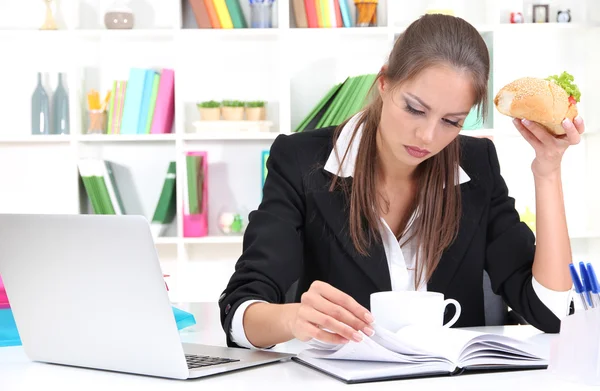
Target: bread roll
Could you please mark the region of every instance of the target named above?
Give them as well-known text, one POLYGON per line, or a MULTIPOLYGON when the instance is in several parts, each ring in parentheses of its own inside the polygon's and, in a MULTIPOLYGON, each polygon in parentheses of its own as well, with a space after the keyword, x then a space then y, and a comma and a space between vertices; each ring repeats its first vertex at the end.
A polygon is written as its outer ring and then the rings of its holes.
POLYGON ((525 77, 516 80, 503 87, 495 97, 494 102, 499 112, 514 118, 525 119, 542 124, 552 135, 561 135, 566 133, 562 126, 562 121, 566 118, 573 120, 578 114, 576 104, 562 87, 551 80, 529 77, 525 77))

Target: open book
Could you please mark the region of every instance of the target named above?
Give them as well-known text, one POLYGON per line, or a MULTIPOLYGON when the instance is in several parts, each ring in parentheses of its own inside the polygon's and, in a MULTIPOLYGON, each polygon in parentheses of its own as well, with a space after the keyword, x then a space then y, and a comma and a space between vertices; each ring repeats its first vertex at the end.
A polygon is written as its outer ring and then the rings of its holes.
POLYGON ((548 364, 549 347, 502 335, 483 333, 463 329, 437 328, 428 328, 408 326, 395 333, 375 326, 375 336, 369 337, 363 335, 363 341, 359 343, 353 342, 343 345, 313 344, 311 348, 301 352, 293 359, 349 383, 354 383, 370 381, 458 374, 472 370, 545 369, 548 364))

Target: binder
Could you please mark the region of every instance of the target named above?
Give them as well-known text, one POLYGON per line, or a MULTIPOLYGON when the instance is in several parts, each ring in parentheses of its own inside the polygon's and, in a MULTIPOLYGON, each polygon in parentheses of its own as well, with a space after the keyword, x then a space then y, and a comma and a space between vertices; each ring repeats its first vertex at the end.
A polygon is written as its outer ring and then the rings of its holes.
POLYGON ((186 153, 186 173, 184 182, 184 191, 183 193, 185 198, 183 208, 183 237, 203 237, 208 235, 208 175, 207 152, 203 151, 192 151, 186 153))
POLYGON ((175 92, 174 87, 174 70, 166 68, 161 71, 153 119, 150 133, 155 134, 171 133, 174 119, 174 96, 175 92))
POLYGON ((317 14, 317 10, 316 3, 319 0, 304 0, 304 7, 306 11, 306 14, 307 24, 309 28, 318 28, 319 26, 319 22, 317 14))
POLYGON ((175 216, 176 208, 176 164, 174 161, 169 163, 169 164, 162 188, 151 222, 152 233, 156 237, 163 235, 164 231, 173 220, 175 216))

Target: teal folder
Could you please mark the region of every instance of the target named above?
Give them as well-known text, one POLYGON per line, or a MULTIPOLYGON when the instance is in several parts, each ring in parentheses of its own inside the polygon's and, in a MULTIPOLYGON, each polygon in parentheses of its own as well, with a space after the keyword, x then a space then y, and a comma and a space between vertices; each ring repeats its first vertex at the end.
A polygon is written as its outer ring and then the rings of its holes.
POLYGON ((0 347, 15 346, 20 346, 21 342, 19 334, 14 319, 11 309, 2 309, 0 312, 0 347))

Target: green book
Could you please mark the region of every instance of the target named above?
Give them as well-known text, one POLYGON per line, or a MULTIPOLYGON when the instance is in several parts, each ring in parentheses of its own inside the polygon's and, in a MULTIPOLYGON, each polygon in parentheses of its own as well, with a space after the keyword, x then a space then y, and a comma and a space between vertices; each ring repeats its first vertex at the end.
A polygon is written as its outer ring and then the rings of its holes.
POLYGON ((148 115, 146 123, 145 133, 150 134, 152 123, 154 113, 157 99, 157 96, 160 79, 160 75, 157 71, 154 76, 151 93, 149 110, 148 111, 148 115))
POLYGON ((101 200, 103 206, 103 210, 102 214, 109 214, 113 215, 116 214, 112 203, 110 197, 108 188, 103 176, 95 176, 96 181, 97 185, 98 195, 101 200))
POLYGON ((191 155, 187 155, 186 158, 187 189, 188 203, 189 213, 190 215, 199 213, 199 203, 198 190, 197 175, 198 171, 197 160, 197 156, 191 155))
POLYGON ((92 207, 94 214, 100 214, 101 212, 101 207, 95 194, 95 190, 91 178, 82 176, 82 180, 84 187, 85 190, 89 200, 92 205, 92 207))
POLYGON ((234 28, 247 28, 248 26, 240 5, 239 0, 225 0, 234 28))
POLYGON ((176 213, 176 164, 173 160, 169 164, 158 202, 151 221, 151 227, 154 235, 157 237, 162 235, 167 225, 173 221, 176 213))

